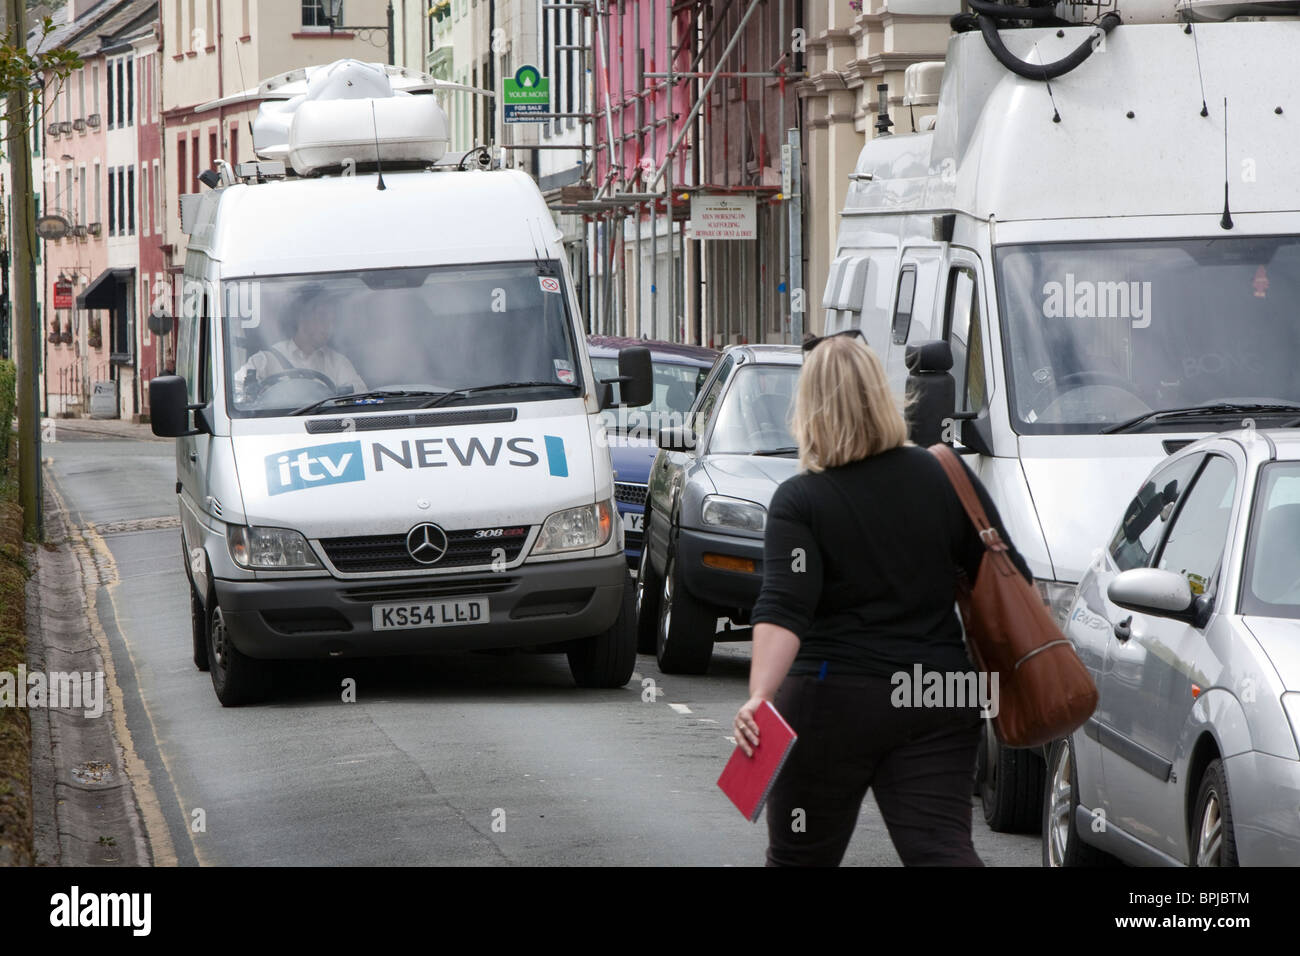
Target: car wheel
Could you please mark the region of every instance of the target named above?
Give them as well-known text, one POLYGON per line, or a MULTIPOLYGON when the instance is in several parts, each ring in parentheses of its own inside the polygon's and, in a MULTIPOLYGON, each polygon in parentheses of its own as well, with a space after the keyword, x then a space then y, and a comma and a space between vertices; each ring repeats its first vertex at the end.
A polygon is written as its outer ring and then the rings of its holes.
POLYGON ((663 673, 705 674, 711 661, 718 615, 691 595, 681 581, 680 568, 674 553, 670 555, 661 587, 656 646, 657 665, 663 673))
POLYGON ((192 635, 192 644, 193 662, 199 671, 205 672, 209 670, 208 647, 208 624, 207 615, 200 600, 195 586, 191 583, 190 590, 190 600, 192 635))
POLYGON ((1004 747, 994 733, 991 721, 985 719, 984 738, 984 773, 980 788, 981 802, 986 823, 994 832, 1023 833, 1037 832, 1042 823, 1041 804, 1045 770, 1043 762, 1033 751, 1004 747))
POLYGON ((624 687, 630 679, 636 663, 636 635, 633 592, 630 586, 624 586, 618 617, 603 633, 579 642, 567 652, 570 671, 576 683, 582 687, 605 688, 624 687))
POLYGON ((255 702, 265 697, 270 688, 270 663, 245 656, 234 645, 221 608, 213 595, 210 599, 211 611, 208 617, 208 659, 211 679, 217 696, 224 707, 232 707, 255 702))
POLYGON ((1194 856, 1193 865, 1199 867, 1236 867, 1238 863, 1230 802, 1225 774, 1221 760, 1216 758, 1206 768, 1199 787, 1192 834, 1194 856))
POLYGON ((648 549, 643 548, 642 554, 634 584, 634 613, 636 621, 637 639, 637 649, 639 653, 652 654, 656 653, 661 600, 662 580, 654 571, 651 565, 648 549))
POLYGON ((1055 742, 1050 749, 1047 765, 1047 785, 1044 791, 1042 825, 1042 855, 1044 867, 1077 867, 1106 865, 1114 861, 1111 856, 1084 842, 1079 836, 1075 822, 1076 811, 1079 805, 1076 765, 1072 742, 1069 738, 1055 742))

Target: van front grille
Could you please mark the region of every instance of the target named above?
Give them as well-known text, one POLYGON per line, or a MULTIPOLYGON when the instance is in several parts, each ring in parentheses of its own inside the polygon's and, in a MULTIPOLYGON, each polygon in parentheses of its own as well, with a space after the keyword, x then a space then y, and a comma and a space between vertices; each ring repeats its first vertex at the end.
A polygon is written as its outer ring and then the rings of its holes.
POLYGON ((623 483, 615 482, 615 499, 620 502, 644 506, 647 498, 647 485, 634 483, 623 483))
POLYGON ((327 538, 320 539, 320 543, 331 563, 338 571, 346 573, 364 573, 423 570, 434 572, 448 568, 492 565, 494 561, 509 564, 519 557, 530 530, 526 525, 506 528, 447 530, 448 548, 446 554, 434 564, 424 564, 411 557, 406 545, 406 534, 327 538))

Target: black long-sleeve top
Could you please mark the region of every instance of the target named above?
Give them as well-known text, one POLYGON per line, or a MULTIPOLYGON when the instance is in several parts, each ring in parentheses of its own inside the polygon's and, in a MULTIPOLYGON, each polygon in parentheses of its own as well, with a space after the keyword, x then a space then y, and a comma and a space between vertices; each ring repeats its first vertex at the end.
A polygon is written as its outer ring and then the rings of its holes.
MULTIPOLYGON (((770 622, 793 631, 802 641, 790 674, 847 674, 888 676, 919 663, 926 670, 962 672, 971 669, 956 608, 958 568, 974 581, 985 550, 942 466, 927 450, 907 445, 838 467, 800 474, 783 482, 772 497, 765 531, 763 588, 751 615, 752 623, 770 622)), ((978 479, 966 469, 990 522, 998 529, 1018 570, 1031 581, 1029 569, 1007 535, 996 508, 978 479)))

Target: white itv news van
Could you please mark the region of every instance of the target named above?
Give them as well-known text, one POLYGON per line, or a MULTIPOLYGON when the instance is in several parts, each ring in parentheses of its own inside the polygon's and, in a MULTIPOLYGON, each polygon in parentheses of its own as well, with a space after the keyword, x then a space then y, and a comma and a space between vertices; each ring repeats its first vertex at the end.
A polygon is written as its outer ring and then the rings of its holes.
MULTIPOLYGON (((610 384, 595 379, 560 237, 536 184, 522 172, 480 168, 484 154, 447 159, 445 116, 433 96, 394 90, 384 67, 341 60, 293 77, 303 94, 261 105, 253 139, 259 157, 281 157, 203 175, 208 188, 183 210, 188 241, 175 375, 152 379, 150 393, 154 433, 176 437, 179 507, 191 599, 195 664, 209 669, 218 698, 228 707, 266 695, 270 661, 520 647, 566 651, 573 678, 581 686, 623 686, 631 676, 636 642, 611 465, 599 412, 612 402, 610 384)), ((620 397, 633 406, 650 398, 650 354, 635 347, 620 354, 620 397)))
MULTIPOLYGON (((1163 457, 1204 435, 1255 421, 1262 429, 1300 420, 1300 135, 1298 2, 1127 0, 1115 13, 1089 3, 1012 6, 975 0, 950 41, 945 62, 909 68, 905 101, 938 103, 929 128, 875 138, 863 148, 850 182, 825 295, 829 331, 857 325, 884 360, 896 393, 912 395, 911 423, 917 443, 951 442, 979 474, 1059 621, 1065 624, 1077 584, 1093 561, 1112 562, 1108 540, 1146 477, 1163 457)), ((988 733, 982 785, 986 818, 998 830, 1037 829, 1041 823, 1043 763, 1037 752, 1002 749, 988 733)), ((1153 746, 1139 727, 1126 754, 1142 754, 1153 746)))

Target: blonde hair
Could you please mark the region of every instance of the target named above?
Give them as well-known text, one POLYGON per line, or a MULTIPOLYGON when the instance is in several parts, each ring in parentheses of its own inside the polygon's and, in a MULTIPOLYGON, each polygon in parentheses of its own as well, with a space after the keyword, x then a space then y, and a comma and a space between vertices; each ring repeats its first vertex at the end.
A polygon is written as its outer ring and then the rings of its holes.
POLYGON ((814 472, 856 461, 904 445, 908 439, 904 419, 890 391, 882 364, 874 351, 860 338, 840 336, 826 339, 805 355, 794 404, 792 431, 799 448, 799 462, 803 470, 814 472))

